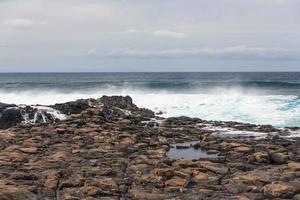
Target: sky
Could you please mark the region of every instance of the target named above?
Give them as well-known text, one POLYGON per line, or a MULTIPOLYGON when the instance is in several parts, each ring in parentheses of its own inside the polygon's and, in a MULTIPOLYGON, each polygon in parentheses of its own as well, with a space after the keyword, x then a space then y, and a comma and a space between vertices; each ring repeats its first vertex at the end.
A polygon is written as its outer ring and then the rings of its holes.
POLYGON ((300 0, 294 0, 140 0, 0 0, 0 72, 96 72, 169 71, 300 71, 300 0))

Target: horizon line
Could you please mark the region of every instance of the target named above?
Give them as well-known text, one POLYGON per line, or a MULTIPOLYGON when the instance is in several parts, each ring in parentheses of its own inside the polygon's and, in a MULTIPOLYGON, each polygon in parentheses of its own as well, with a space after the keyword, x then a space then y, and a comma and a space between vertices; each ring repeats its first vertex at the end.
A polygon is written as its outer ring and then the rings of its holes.
POLYGON ((0 74, 4 74, 21 73, 27 74, 32 73, 291 73, 295 72, 299 74, 300 70, 298 71, 127 71, 129 72, 123 71, 73 71, 75 72, 69 71, 61 71, 63 72, 57 71, 41 71, 25 72, 21 71, 11 72, 0 72, 0 74))

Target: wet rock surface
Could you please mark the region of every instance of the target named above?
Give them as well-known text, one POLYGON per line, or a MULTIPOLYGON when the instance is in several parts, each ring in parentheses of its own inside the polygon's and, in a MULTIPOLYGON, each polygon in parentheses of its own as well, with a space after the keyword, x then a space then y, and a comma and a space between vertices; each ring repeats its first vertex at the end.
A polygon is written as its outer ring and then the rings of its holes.
POLYGON ((49 123, 53 123, 61 120, 65 118, 64 117, 58 110, 55 110, 50 107, 35 105, 37 106, 28 106, 9 104, 4 104, 0 103, 0 129, 6 129, 14 126, 21 123, 29 123, 36 124, 49 123))
MULTIPOLYGON (((136 107, 130 97, 104 97, 97 100, 79 100, 75 103, 55 105, 55 108, 68 115, 67 120, 43 124, 16 124, 10 128, 0 130, 0 199, 61 199, 154 199, 219 199, 299 199, 300 191, 300 140, 296 138, 286 138, 280 136, 286 133, 269 126, 258 126, 233 122, 210 122, 192 118, 183 117, 153 120, 154 112, 136 107), (200 157, 196 159, 179 159, 166 156, 172 145, 194 141, 192 148, 205 150, 207 154, 219 154, 215 157, 200 157), (266 133, 266 137, 257 139, 252 137, 220 137, 212 130, 207 129, 208 125, 221 126, 246 131, 253 131, 266 133)), ((178 145, 178 149, 186 149, 185 145, 178 145)))

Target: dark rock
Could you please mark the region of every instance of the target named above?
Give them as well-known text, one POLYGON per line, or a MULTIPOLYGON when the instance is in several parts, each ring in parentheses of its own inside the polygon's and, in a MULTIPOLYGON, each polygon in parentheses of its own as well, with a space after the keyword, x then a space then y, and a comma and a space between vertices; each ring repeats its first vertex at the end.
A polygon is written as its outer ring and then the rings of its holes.
POLYGON ((52 106, 51 107, 55 109, 60 111, 62 113, 67 115, 74 114, 79 114, 83 111, 91 107, 88 100, 78 100, 76 101, 64 103, 56 104, 52 106))
POLYGON ((112 97, 106 96, 104 96, 100 98, 100 101, 104 104, 110 106, 114 106, 123 109, 130 109, 137 108, 137 106, 132 102, 132 98, 128 96, 122 97, 124 96, 110 96, 112 97))
POLYGON ((0 128, 3 129, 4 129, 17 125, 17 124, 22 122, 23 120, 22 114, 21 114, 20 110, 19 110, 15 108, 5 108, 7 109, 2 109, 0 115, 0 128))

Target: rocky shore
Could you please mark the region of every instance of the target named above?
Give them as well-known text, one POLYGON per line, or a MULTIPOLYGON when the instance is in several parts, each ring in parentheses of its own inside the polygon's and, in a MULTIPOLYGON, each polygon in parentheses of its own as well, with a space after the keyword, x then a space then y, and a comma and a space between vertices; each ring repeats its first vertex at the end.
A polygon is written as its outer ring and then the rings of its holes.
POLYGON ((139 108, 133 104, 131 97, 104 97, 97 99, 89 99, 50 106, 52 114, 35 107, 0 104, 0 200, 28 200, 43 199, 47 200, 112 199, 141 199, 145 200, 184 199, 217 199, 257 200, 270 199, 300 199, 300 139, 291 137, 289 133, 299 128, 277 129, 271 126, 262 126, 232 122, 217 122, 185 117, 169 118, 165 119, 157 116, 150 110, 139 108), (241 134, 230 134, 233 130, 241 134), (66 116, 58 119, 57 114, 66 116), (194 153, 196 158, 188 158, 194 153))

